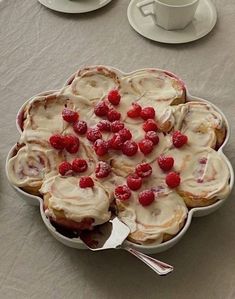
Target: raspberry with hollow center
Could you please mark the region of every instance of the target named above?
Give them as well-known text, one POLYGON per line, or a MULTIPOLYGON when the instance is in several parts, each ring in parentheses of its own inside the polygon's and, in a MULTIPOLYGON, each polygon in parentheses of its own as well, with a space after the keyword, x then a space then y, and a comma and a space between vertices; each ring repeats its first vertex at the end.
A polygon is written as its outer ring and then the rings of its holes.
POLYGON ((97 140, 97 139, 101 139, 102 137, 102 135, 100 131, 97 127, 92 127, 94 128, 89 128, 87 131, 87 132, 86 136, 89 141, 93 142, 97 140))
POLYGON ((97 178, 102 178, 106 177, 110 174, 111 170, 111 168, 109 164, 103 161, 99 161, 96 167, 95 172, 97 178))
POLYGON ((127 186, 132 190, 138 190, 142 185, 142 178, 140 177, 136 174, 130 174, 127 178, 127 186))
POLYGON ((174 161, 173 157, 169 156, 160 156, 158 159, 158 164, 161 169, 165 171, 169 171, 173 166, 174 165, 174 161))
POLYGON ((77 153, 78 149, 79 149, 80 143, 79 139, 75 136, 71 135, 67 135, 65 136, 64 137, 64 141, 66 150, 70 153, 72 154, 77 153))
POLYGON ((124 143, 126 140, 130 140, 132 137, 132 135, 129 129, 125 128, 123 128, 123 129, 118 132, 118 133, 124 143))
POLYGON ((114 109, 110 109, 107 114, 107 117, 110 122, 113 122, 117 120, 120 120, 121 116, 121 115, 118 111, 114 109))
POLYGON ((97 116, 101 117, 106 116, 109 110, 109 108, 107 104, 106 105, 105 101, 101 101, 97 103, 94 108, 94 112, 97 116))
POLYGON ((167 174, 167 177, 166 175, 165 181, 168 186, 168 187, 173 188, 177 188, 175 187, 179 186, 181 179, 180 180, 180 175, 178 173, 174 172, 169 172, 171 173, 167 174))
POLYGON ((87 123, 84 121, 78 121, 73 124, 73 128, 74 132, 80 135, 82 135, 86 133, 87 129, 87 123))
POLYGON ((89 177, 81 177, 79 183, 80 188, 84 188, 93 187, 94 185, 94 183, 91 177, 87 176, 89 177))
POLYGON ((155 117, 155 111, 153 107, 147 107, 143 108, 140 114, 141 118, 145 120, 152 119, 156 118, 155 117))
POLYGON ((123 143, 123 142, 120 135, 117 133, 115 133, 108 141, 108 145, 110 149, 118 150, 122 149, 123 143))
POLYGON ((68 108, 64 108, 62 112, 62 116, 65 121, 71 123, 73 123, 77 121, 79 116, 77 112, 69 109, 68 108))
POLYGON ((108 99, 110 103, 114 105, 118 105, 120 103, 121 97, 118 90, 116 89, 112 90, 108 93, 108 99))
POLYGON ((132 156, 136 154, 138 150, 138 146, 137 143, 131 140, 126 140, 128 141, 125 141, 122 147, 122 153, 128 156, 132 156))
POLYGON ((88 167, 88 165, 85 159, 77 158, 73 160, 72 163, 72 168, 74 172, 80 173, 86 171, 88 167))
POLYGON ((173 132, 172 136, 172 140, 173 144, 176 148, 179 148, 186 144, 188 141, 188 137, 180 132, 181 131, 177 131, 173 132))
POLYGON ((151 140, 155 146, 156 145, 159 143, 159 138, 156 132, 154 131, 148 131, 147 133, 146 131, 145 138, 146 139, 151 140))
POLYGON ((63 162, 59 164, 59 169, 58 169, 60 174, 63 176, 69 173, 69 171, 70 173, 72 169, 72 165, 68 162, 67 161, 63 161, 63 162))
POLYGON ((120 200, 124 201, 129 199, 131 195, 131 192, 129 188, 127 187, 129 186, 124 185, 120 185, 116 187, 114 193, 116 197, 120 200))
POLYGON ((140 117, 140 116, 142 109, 140 105, 136 103, 132 103, 132 108, 130 110, 129 109, 127 113, 128 117, 132 118, 136 118, 140 117))
POLYGON ((155 133, 158 129, 157 123, 152 119, 148 119, 144 122, 143 126, 143 130, 146 132, 151 131, 155 131, 155 133))
POLYGON ((152 152, 154 145, 152 141, 148 139, 142 139, 144 140, 140 141, 138 145, 139 145, 139 148, 141 152, 145 155, 146 155, 152 152))
POLYGON ((61 150, 65 148, 64 138, 65 137, 59 134, 56 134, 52 135, 49 139, 49 141, 52 147, 56 149, 61 150))
POLYGON ((107 120, 102 120, 97 124, 97 128, 98 127, 100 131, 104 131, 109 132, 111 131, 111 123, 107 120))
POLYGON ((94 143, 93 147, 95 151, 98 156, 102 156, 106 154, 108 151, 108 143, 105 141, 101 139, 97 139, 94 143))
POLYGON ((147 163, 140 163, 142 164, 138 164, 135 169, 135 172, 139 177, 144 178, 149 177, 152 173, 152 169, 151 165, 150 165, 147 163))
POLYGON ((143 206, 147 206, 151 204, 154 201, 155 197, 154 192, 151 190, 146 190, 142 191, 139 195, 138 200, 139 198, 139 203, 143 206))
POLYGON ((111 130, 113 133, 117 133, 118 132, 124 128, 124 123, 118 120, 111 123, 111 130))

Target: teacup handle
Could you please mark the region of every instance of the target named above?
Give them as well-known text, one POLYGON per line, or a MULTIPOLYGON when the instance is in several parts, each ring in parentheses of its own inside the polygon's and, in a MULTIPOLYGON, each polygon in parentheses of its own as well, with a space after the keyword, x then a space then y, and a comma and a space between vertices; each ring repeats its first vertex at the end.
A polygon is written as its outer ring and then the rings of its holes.
POLYGON ((154 15, 154 12, 151 10, 146 9, 144 10, 143 8, 152 4, 156 1, 152 0, 145 0, 143 1, 142 1, 138 3, 137 2, 137 6, 143 16, 146 17, 144 16, 154 15))

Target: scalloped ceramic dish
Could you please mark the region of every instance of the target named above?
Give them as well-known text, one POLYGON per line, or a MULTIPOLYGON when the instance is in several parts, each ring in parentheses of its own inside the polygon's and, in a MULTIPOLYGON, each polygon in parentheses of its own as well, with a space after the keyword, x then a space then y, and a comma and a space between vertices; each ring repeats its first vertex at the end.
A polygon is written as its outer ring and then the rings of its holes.
MULTIPOLYGON (((158 253, 164 251, 168 249, 174 245, 181 239, 188 229, 193 217, 199 217, 207 215, 215 211, 225 203, 225 199, 216 202, 208 206, 204 207, 191 208, 188 213, 186 221, 183 227, 178 234, 171 239, 167 241, 157 245, 139 245, 126 240, 124 243, 128 244, 128 246, 132 247, 144 253, 150 253, 148 254, 158 253)), ((37 196, 32 195, 25 192, 21 189, 15 186, 10 183, 11 185, 25 201, 32 205, 40 206, 40 211, 43 221, 47 228, 54 237, 59 241, 65 245, 71 247, 79 249, 87 249, 80 240, 79 238, 69 238, 63 235, 56 231, 54 227, 46 216, 43 209, 43 199, 37 196)), ((230 189, 231 191, 234 183, 234 173, 231 164, 226 156, 224 155, 223 150, 229 139, 230 135, 230 129, 226 118, 221 110, 217 107, 211 103, 203 99, 190 95, 186 86, 186 101, 198 101, 208 103, 217 111, 221 114, 224 120, 226 127, 226 137, 222 145, 217 152, 221 155, 228 167, 230 172, 230 189)), ((17 115, 16 123, 17 129, 21 135, 22 130, 21 125, 24 106, 33 98, 31 98, 23 104, 19 111, 17 115)), ((8 160, 14 155, 15 145, 14 145, 8 154, 6 161, 6 166, 7 166, 8 160)), ((124 73, 114 68, 108 67, 118 73, 124 75, 129 75, 135 72, 124 73)), ((74 77, 74 74, 66 81, 65 85, 69 85, 74 77)), ((40 95, 44 95, 55 91, 49 91, 38 94, 40 95)), ((156 70, 167 72, 173 76, 178 77, 170 72, 158 69, 156 70)), ((6 168, 6 173, 8 178, 7 167, 6 168)))

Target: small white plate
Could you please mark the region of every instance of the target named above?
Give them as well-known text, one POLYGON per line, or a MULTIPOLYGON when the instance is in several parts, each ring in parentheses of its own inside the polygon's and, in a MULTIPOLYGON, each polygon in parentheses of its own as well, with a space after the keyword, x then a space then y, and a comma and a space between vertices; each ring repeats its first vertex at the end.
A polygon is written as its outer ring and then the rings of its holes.
POLYGON ((113 0, 38 0, 41 4, 53 10, 66 13, 84 13, 96 10, 106 5, 113 0))
POLYGON ((168 31, 154 24, 153 18, 150 16, 144 17, 138 9, 136 4, 142 0, 132 0, 129 5, 127 13, 129 22, 132 27, 140 34, 149 39, 160 42, 165 43, 175 44, 184 43, 190 42, 201 38, 207 34, 212 30, 216 23, 217 18, 217 14, 214 4, 209 0, 200 0, 199 4, 193 20, 185 29, 180 30, 168 31))

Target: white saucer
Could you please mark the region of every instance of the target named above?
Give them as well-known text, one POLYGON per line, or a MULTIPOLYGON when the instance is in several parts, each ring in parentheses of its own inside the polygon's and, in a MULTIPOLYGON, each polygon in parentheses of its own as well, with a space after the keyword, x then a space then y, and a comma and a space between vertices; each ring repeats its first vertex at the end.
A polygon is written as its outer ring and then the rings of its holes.
POLYGON ((53 10, 66 13, 84 13, 96 10, 106 5, 113 0, 38 0, 41 4, 53 10))
POLYGON ((160 42, 173 44, 184 43, 190 42, 201 38, 207 34, 212 30, 216 23, 217 18, 217 14, 214 4, 209 0, 200 0, 199 4, 193 20, 185 29, 181 30, 168 31, 160 27, 155 25, 151 16, 143 17, 143 16, 135 4, 143 0, 132 0, 129 5, 127 13, 129 22, 132 27, 140 34, 149 39, 160 42))

